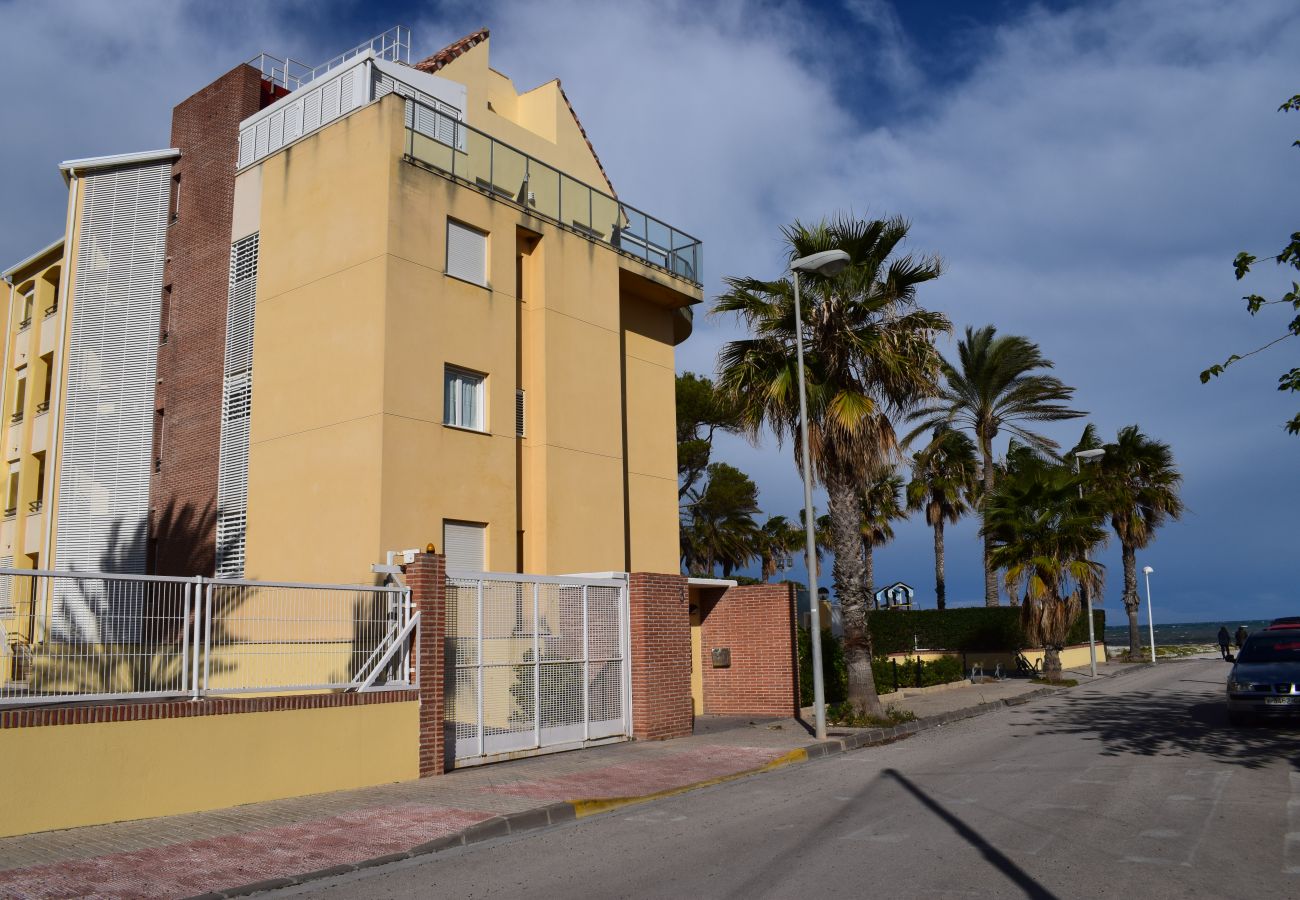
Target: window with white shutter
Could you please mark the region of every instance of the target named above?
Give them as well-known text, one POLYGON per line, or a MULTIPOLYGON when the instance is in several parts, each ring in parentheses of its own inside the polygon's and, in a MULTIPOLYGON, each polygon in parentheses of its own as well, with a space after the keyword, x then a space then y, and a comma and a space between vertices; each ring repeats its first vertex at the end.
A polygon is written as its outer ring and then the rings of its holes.
POLYGON ((444 528, 443 543, 447 567, 480 571, 486 571, 486 524, 458 521, 444 520, 444 528))
POLYGON ((464 224, 448 219, 447 226, 447 249, 446 274, 478 285, 487 286, 486 276, 487 234, 464 224))

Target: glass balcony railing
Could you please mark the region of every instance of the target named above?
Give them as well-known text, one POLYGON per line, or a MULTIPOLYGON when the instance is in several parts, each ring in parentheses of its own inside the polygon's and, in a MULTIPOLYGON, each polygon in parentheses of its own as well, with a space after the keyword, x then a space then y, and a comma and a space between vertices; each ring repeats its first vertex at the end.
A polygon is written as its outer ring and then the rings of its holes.
POLYGON ((663 269, 697 285, 702 284, 702 245, 701 241, 522 152, 454 118, 421 103, 407 99, 407 155, 415 161, 441 171, 597 241, 663 269))

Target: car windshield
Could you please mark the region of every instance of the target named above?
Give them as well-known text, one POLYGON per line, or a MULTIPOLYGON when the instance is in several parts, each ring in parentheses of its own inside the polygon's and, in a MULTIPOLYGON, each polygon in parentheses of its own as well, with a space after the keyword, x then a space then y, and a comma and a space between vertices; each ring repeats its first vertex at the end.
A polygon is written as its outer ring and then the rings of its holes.
POLYGON ((1237 655, 1237 661, 1244 663, 1261 663, 1300 662, 1300 633, 1258 634, 1250 637, 1237 655))

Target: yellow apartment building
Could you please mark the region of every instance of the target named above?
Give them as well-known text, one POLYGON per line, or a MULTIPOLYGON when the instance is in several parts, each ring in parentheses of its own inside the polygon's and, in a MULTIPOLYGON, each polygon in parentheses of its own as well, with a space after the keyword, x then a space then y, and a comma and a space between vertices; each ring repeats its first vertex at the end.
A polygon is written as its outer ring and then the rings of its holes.
POLYGON ((558 80, 521 92, 489 63, 489 32, 481 30, 414 65, 372 41, 312 70, 264 55, 231 71, 175 108, 172 148, 62 163, 69 199, 64 238, 8 270, 1 436, 7 455, 0 565, 339 583, 367 582, 387 551, 434 545, 458 568, 544 574, 621 571, 678 572, 674 352, 691 331, 691 307, 702 299, 702 243, 619 197, 558 80), (175 510, 214 511, 215 524, 175 530, 175 510))
POLYGON ((217 531, 218 573, 262 579, 356 582, 389 550, 436 544, 456 567, 549 574, 603 571, 678 572, 673 349, 691 332, 690 306, 701 300, 699 242, 619 200, 557 80, 522 93, 489 64, 489 35, 483 30, 412 67, 363 55, 279 99, 242 123, 235 191, 217 531))
POLYGON ((3 273, 8 287, 4 334, 4 404, 0 430, 5 451, 6 472, 4 518, 0 528, 0 565, 39 569, 46 540, 44 508, 47 469, 46 456, 54 435, 54 417, 48 416, 56 374, 56 358, 61 357, 61 296, 64 243, 61 239, 3 273))
MULTIPOLYGON (((0 420, 0 441, 5 449, 5 504, 0 529, 0 566, 24 569, 41 568, 47 540, 45 503, 47 475, 47 454, 55 436, 55 417, 48 415, 60 341, 63 243, 61 239, 4 272, 7 294, 3 324, 4 343, 3 416, 0 420)), ((0 626, 6 657, 26 659, 14 649, 29 644, 35 623, 30 597, 15 596, 9 579, 0 579, 0 626)), ((0 684, 25 674, 21 672, 0 672, 0 684)))

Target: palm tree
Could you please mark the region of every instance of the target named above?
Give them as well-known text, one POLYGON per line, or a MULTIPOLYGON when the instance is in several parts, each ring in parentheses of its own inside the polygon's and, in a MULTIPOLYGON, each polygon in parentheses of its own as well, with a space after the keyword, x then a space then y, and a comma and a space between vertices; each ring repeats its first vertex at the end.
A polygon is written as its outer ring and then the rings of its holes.
POLYGON ((1138 615, 1140 600, 1137 589, 1136 550, 1147 548, 1154 539, 1156 530, 1169 520, 1180 518, 1185 508, 1178 494, 1183 478, 1176 468, 1170 446, 1142 433, 1136 424, 1119 429, 1116 441, 1105 445, 1105 453, 1097 466, 1095 487, 1101 494, 1114 531, 1121 545, 1124 581, 1123 602, 1129 619, 1129 653, 1133 658, 1141 654, 1138 615))
POLYGON ((792 566, 794 557, 803 546, 805 532, 790 522, 785 516, 778 515, 769 518, 760 529, 758 551, 760 562, 760 577, 765 581, 769 581, 779 572, 786 570, 792 566))
POLYGON ((890 542, 894 537, 893 522, 906 518, 906 509, 902 501, 903 479, 890 469, 876 475, 863 489, 861 499, 863 512, 860 529, 864 561, 864 593, 871 608, 875 609, 874 586, 874 549, 890 542))
MULTIPOLYGON (((831 517, 827 514, 814 518, 814 542, 816 575, 820 577, 822 573, 821 561, 828 552, 832 552, 832 536, 831 517)), ((806 535, 806 525, 805 510, 801 509, 799 514, 798 535, 796 554, 801 555, 805 553, 806 535)))
MULTIPOLYGON (((979 329, 966 328, 965 335, 958 343, 958 366, 943 361, 943 370, 946 383, 938 401, 915 415, 921 422, 908 436, 907 441, 941 424, 956 425, 970 431, 978 445, 982 460, 983 478, 982 495, 987 498, 993 491, 995 475, 993 441, 1004 430, 1039 452, 1055 455, 1057 444, 1020 423, 1071 419, 1087 414, 1065 406, 1075 391, 1054 376, 1037 373, 1041 369, 1052 369, 1053 363, 1042 355, 1037 345, 1020 335, 997 336, 995 327, 990 324, 979 329)), ((996 569, 990 562, 991 545, 986 535, 984 553, 986 606, 999 605, 996 569)))
MULTIPOLYGON (((800 322, 805 346, 811 466, 828 493, 834 547, 833 582, 844 612, 850 702, 860 713, 881 714, 872 679, 860 531, 861 511, 857 488, 864 478, 891 460, 898 451, 893 421, 936 391, 940 359, 932 344, 935 334, 949 329, 947 317, 916 306, 916 289, 941 273, 937 258, 892 257, 909 231, 903 219, 863 221, 844 217, 810 227, 797 223, 783 230, 792 259, 835 248, 847 252, 852 264, 834 277, 804 276, 806 308, 800 322)), ((799 403, 795 342, 796 315, 792 281, 729 277, 714 312, 737 314, 746 324, 750 337, 728 343, 720 353, 718 386, 741 409, 741 418, 752 439, 770 427, 780 442, 791 438, 798 462, 799 403)))
POLYGON ((716 565, 722 567, 724 577, 729 577, 732 571, 743 566, 756 555, 759 542, 759 529, 753 517, 758 511, 756 486, 744 473, 725 463, 714 463, 707 467, 708 480, 702 491, 693 491, 682 508, 683 520, 680 535, 683 564, 690 575, 711 576, 716 565))
POLYGON ((926 521, 934 530, 935 571, 937 609, 946 609, 944 531, 945 523, 955 523, 971 509, 978 484, 978 467, 974 445, 968 436, 945 426, 937 426, 929 445, 914 456, 911 480, 906 489, 909 509, 924 509, 926 521))
POLYGON ((1105 540, 1103 507, 1096 497, 1080 495, 1081 478, 1062 465, 1031 466, 1006 476, 992 494, 985 496, 983 529, 993 566, 1004 571, 1008 593, 1024 592, 1021 620, 1029 642, 1044 647, 1044 675, 1052 681, 1061 679, 1060 651, 1081 608, 1080 589, 1097 590, 1102 586, 1103 567, 1087 557, 1092 547, 1105 540))

